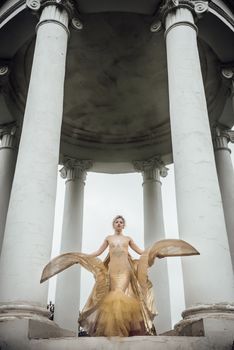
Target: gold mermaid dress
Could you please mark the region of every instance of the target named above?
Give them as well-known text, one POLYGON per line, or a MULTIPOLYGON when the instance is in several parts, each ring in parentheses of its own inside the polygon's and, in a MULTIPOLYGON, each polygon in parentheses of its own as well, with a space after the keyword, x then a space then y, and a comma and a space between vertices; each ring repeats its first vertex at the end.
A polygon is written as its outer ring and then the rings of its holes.
POLYGON ((171 239, 157 242, 149 249, 144 252, 139 259, 133 260, 130 255, 125 254, 117 248, 111 251, 111 257, 109 254, 103 263, 99 258, 91 257, 85 254, 79 253, 71 253, 63 254, 53 259, 43 270, 41 281, 42 282, 76 263, 80 263, 85 268, 94 274, 95 284, 86 304, 79 316, 78 322, 81 327, 88 332, 89 336, 119 336, 126 337, 136 335, 156 335, 156 331, 153 324, 153 320, 156 314, 153 295, 152 284, 148 279, 147 270, 153 264, 156 257, 162 258, 168 256, 173 256, 194 255, 199 254, 196 249, 184 241, 171 239))

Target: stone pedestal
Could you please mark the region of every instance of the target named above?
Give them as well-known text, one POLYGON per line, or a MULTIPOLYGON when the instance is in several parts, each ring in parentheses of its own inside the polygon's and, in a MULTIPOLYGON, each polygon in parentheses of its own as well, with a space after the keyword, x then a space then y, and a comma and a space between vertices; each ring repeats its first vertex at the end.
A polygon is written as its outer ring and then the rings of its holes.
POLYGON ((0 127, 0 255, 3 241, 7 214, 12 184, 14 175, 16 160, 16 142, 15 138, 16 128, 15 124, 11 124, 11 125, 0 127))
POLYGON ((190 243, 200 252, 200 256, 182 258, 186 306, 190 306, 198 303, 205 304, 210 302, 219 303, 233 300, 234 294, 234 281, 230 254, 216 169, 204 89, 197 45, 197 34, 193 16, 196 4, 192 1, 178 1, 171 3, 169 10, 165 12, 166 20, 166 40, 168 72, 170 114, 174 165, 175 169, 175 181, 179 231, 180 237, 190 243))
MULTIPOLYGON (((143 181, 143 194, 144 216, 144 240, 145 248, 149 247, 158 240, 165 239, 165 234, 162 199, 160 175, 164 177, 167 175, 167 169, 159 158, 155 157, 148 161, 140 162, 135 162, 135 169, 142 171, 143 181)), ((150 268, 149 275, 154 287, 156 306, 158 314, 155 320, 155 323, 157 334, 162 333, 171 329, 171 316, 170 299, 169 282, 167 262, 166 258, 161 260, 156 260, 155 265, 150 268)))
POLYGON ((230 250, 232 259, 233 268, 234 270, 234 174, 232 162, 231 157, 231 151, 228 147, 228 141, 234 142, 234 131, 222 129, 223 128, 216 128, 216 134, 214 138, 214 145, 216 165, 221 193, 223 205, 226 227, 228 235, 229 245, 230 250))
POLYGON ((47 2, 47 6, 43 9, 37 29, 37 36, 29 88, 19 149, 17 162, 10 200, 0 264, 0 300, 3 306, 1 313, 2 318, 9 305, 16 305, 15 312, 18 316, 18 305, 26 305, 26 302, 34 306, 34 315, 37 316, 37 307, 47 307, 47 283, 40 285, 40 278, 43 267, 49 262, 51 250, 56 191, 57 172, 63 105, 65 66, 68 34, 68 13, 65 8, 66 2, 60 4, 47 2))
MULTIPOLYGON (((61 247, 60 253, 75 252, 80 252, 82 245, 83 215, 84 189, 86 175, 86 171, 91 165, 91 161, 82 161, 70 159, 65 164, 61 171, 61 176, 66 179, 66 185, 64 209, 63 224, 62 230, 61 247)), ((79 313, 80 297, 80 265, 75 265, 58 275, 56 288, 55 309, 55 322, 63 328, 78 332, 78 326, 77 322, 79 313)))
MULTIPOLYGON (((34 346, 32 338, 37 344, 37 340, 48 339, 52 340, 54 338, 64 338, 64 336, 69 343, 69 337, 74 337, 73 333, 63 329, 59 328, 53 321, 37 318, 31 319, 30 317, 24 318, 23 319, 15 318, 9 319, 4 322, 0 322, 0 348, 3 350, 32 350, 34 346)), ((44 346, 44 350, 46 349, 44 346)))
POLYGON ((200 305, 189 308, 182 312, 183 320, 176 324, 175 327, 176 334, 179 336, 203 336, 214 337, 218 339, 221 333, 225 338, 225 333, 230 339, 228 340, 233 340, 234 334, 234 304, 224 304, 214 304, 200 305))
POLYGON ((205 325, 207 333, 206 336, 153 336, 136 336, 125 338, 113 337, 109 338, 101 337, 83 337, 79 338, 70 336, 48 323, 47 324, 32 320, 27 320, 16 320, 0 324, 0 345, 2 349, 6 350, 65 350, 63 349, 75 350, 79 349, 86 350, 111 350, 115 349, 122 350, 140 350, 144 349, 151 350, 186 350, 190 349, 197 350, 228 350, 232 348, 234 334, 233 330, 226 328, 214 333, 211 330, 211 326, 215 328, 215 320, 210 320, 210 323, 205 321, 205 325), (47 339, 43 336, 47 334, 47 339))

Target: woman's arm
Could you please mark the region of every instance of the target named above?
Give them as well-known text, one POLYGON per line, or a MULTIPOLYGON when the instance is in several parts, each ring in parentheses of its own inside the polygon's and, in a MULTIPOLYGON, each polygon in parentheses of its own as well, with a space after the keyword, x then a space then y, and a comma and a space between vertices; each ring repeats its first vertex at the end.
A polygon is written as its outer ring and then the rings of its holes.
POLYGON ((134 251, 140 255, 144 252, 143 250, 139 248, 133 240, 129 237, 130 238, 129 245, 134 251))
POLYGON ((98 250, 90 254, 88 254, 89 256, 96 257, 102 254, 108 246, 109 244, 107 238, 106 238, 103 243, 98 250))

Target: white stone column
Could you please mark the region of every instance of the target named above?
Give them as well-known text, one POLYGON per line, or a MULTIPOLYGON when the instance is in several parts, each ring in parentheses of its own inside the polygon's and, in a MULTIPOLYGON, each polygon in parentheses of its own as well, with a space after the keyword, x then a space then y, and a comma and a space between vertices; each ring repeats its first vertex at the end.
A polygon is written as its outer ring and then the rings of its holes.
POLYGON ((48 313, 44 311, 47 303, 47 295, 48 283, 40 284, 40 278, 43 267, 50 260, 55 204, 58 162, 63 106, 65 67, 68 35, 69 5, 68 1, 58 2, 47 1, 43 10, 37 28, 37 36, 29 88, 19 149, 17 162, 10 200, 0 264, 0 285, 1 317, 5 317, 7 312, 14 313, 17 308, 24 315, 37 313, 43 316, 48 313))
POLYGON ((6 220, 9 202, 11 190, 15 167, 16 159, 16 142, 15 138, 16 128, 15 124, 11 124, 0 128, 0 256, 1 254, 2 242, 3 242, 5 227, 6 220))
POLYGON ((228 141, 234 142, 234 131, 216 128, 216 134, 214 138, 214 145, 216 165, 223 204, 227 232, 228 234, 229 246, 231 254, 233 267, 234 269, 234 174, 232 162, 231 157, 231 151, 228 147, 228 141))
MULTIPOLYGON (((84 190, 86 175, 86 171, 91 165, 91 161, 69 159, 61 170, 61 176, 66 179, 65 201, 64 206, 63 223, 60 253, 75 252, 80 252, 82 247, 83 215, 84 190)), ((54 320, 60 327, 71 330, 77 333, 78 327, 77 321, 79 316, 80 296, 80 265, 75 265, 58 275, 56 288, 55 309, 55 315, 54 320)))
MULTIPOLYGON (((234 296, 234 286, 232 266, 217 175, 206 103, 197 44, 197 29, 194 23, 193 14, 197 7, 193 1, 179 1, 168 0, 164 9, 166 32, 165 31, 167 55, 170 113, 173 153, 175 169, 175 179, 179 229, 180 237, 195 246, 200 251, 200 256, 182 258, 185 292, 186 307, 198 303, 205 304, 232 301, 234 296)), ((201 11, 201 1, 197 10, 201 11)))
MULTIPOLYGON (((162 239, 165 239, 165 231, 163 213, 160 175, 164 177, 167 175, 167 169, 159 158, 155 157, 147 161, 135 162, 135 169, 142 171, 143 181, 143 194, 144 216, 144 238, 145 248, 149 247, 155 242, 162 239)), ((168 274, 167 259, 156 260, 155 265, 150 268, 150 279, 153 283, 155 295, 156 307, 158 314, 155 321, 156 329, 158 334, 162 333, 171 329, 172 325, 171 320, 170 293, 169 288, 169 279, 168 274)))

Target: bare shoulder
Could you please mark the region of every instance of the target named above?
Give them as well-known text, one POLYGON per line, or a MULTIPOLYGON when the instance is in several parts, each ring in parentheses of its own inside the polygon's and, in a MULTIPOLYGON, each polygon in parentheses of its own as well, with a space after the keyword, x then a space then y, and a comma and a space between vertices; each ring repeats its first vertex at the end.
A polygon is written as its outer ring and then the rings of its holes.
POLYGON ((132 239, 130 236, 125 236, 128 240, 129 242, 133 240, 132 239))

